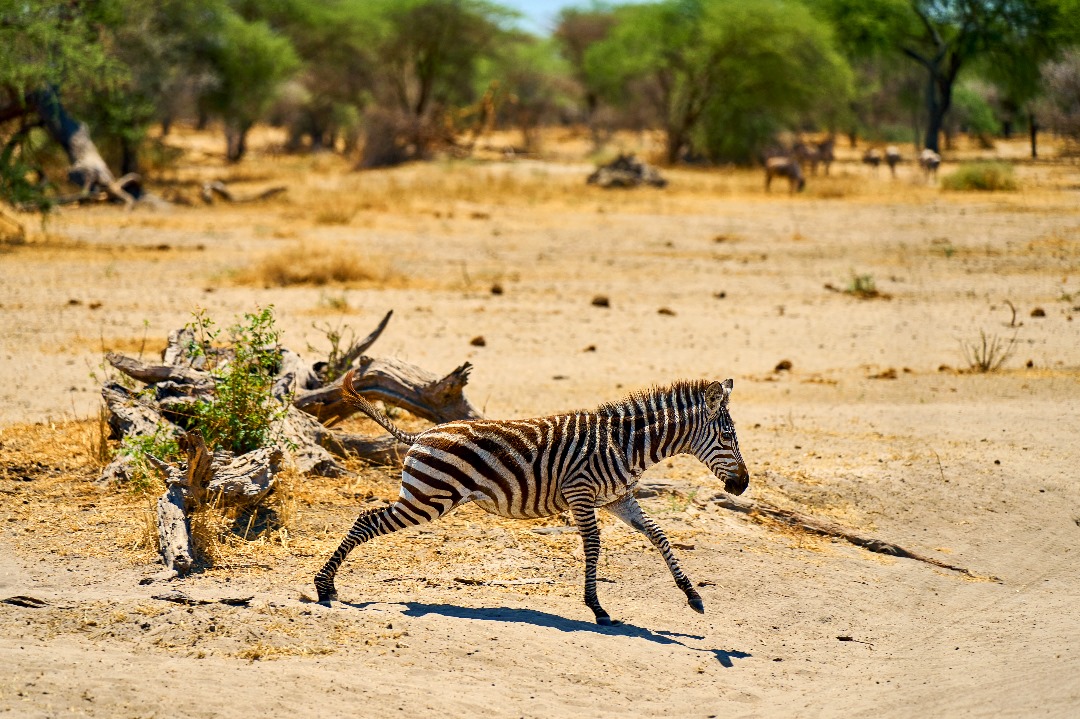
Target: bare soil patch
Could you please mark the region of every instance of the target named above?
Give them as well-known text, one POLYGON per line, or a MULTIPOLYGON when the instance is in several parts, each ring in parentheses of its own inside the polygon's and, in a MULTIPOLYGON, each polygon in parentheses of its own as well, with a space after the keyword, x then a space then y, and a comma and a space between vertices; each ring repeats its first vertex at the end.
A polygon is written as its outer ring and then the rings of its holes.
POLYGON ((333 158, 278 157, 257 150, 251 164, 231 169, 209 162, 176 168, 170 182, 178 194, 219 178, 245 196, 284 183, 289 192, 264 203, 126 211, 109 207, 65 209, 24 244, 0 246, 0 596, 33 598, 0 604, 0 711, 15 716, 276 716, 319 709, 331 716, 514 716, 1073 715, 1080 704, 1080 487, 1080 317, 1080 168, 1065 161, 1018 165, 1014 193, 943 193, 903 165, 898 180, 874 174, 845 149, 829 177, 810 178, 804 195, 764 194, 761 172, 665 170, 668 188, 617 192, 585 186, 591 165, 578 160, 450 162, 355 174, 333 158), (337 580, 344 603, 329 609, 310 602, 312 577, 362 507, 396 496, 394 473, 353 464, 355 479, 294 479, 290 526, 228 539, 216 567, 170 583, 159 580, 147 497, 93 484, 101 465, 98 391, 106 349, 149 357, 201 306, 221 321, 273 303, 288 347, 326 350, 325 325, 366 331, 390 308, 395 314, 377 349, 439 373, 472 361, 469 398, 490 417, 519 417, 587 407, 678 378, 735 378, 731 409, 752 477, 748 496, 872 534, 997 581, 980 580, 734 514, 706 501, 722 488, 696 460, 680 456, 648 472, 664 489, 642 503, 666 530, 706 603, 706 615, 692 613, 648 542, 606 518, 599 591, 623 627, 596 627, 581 600, 581 540, 559 519, 512 523, 466 507, 435 523, 355 549, 337 580), (1017 341, 1013 355, 993 373, 969 371, 963 349, 981 334, 1017 341), (854 277, 869 277, 889 301, 864 300, 842 291, 854 277), (299 266, 302 258, 316 268, 298 281, 269 281, 266 268, 299 266), (178 590, 192 602, 154 599, 178 590))

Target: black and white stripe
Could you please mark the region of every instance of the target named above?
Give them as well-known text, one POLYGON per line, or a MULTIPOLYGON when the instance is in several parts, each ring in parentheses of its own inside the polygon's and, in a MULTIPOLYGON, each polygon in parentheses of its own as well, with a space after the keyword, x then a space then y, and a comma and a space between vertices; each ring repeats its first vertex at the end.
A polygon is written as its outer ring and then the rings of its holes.
POLYGON ((683 453, 693 454, 724 482, 727 491, 741 495, 749 481, 727 405, 733 383, 730 379, 723 382, 682 381, 667 387, 634 394, 620 402, 607 404, 597 409, 526 420, 477 420, 448 422, 418 434, 405 433, 352 389, 351 375, 342 383, 345 399, 366 413, 401 441, 411 445, 404 462, 399 498, 391 506, 362 513, 327 563, 314 578, 320 602, 337 599, 333 580, 341 563, 356 545, 381 535, 434 520, 464 502, 472 501, 490 513, 513 518, 537 518, 569 510, 582 536, 585 550, 585 601, 601 625, 612 621, 597 599, 596 573, 601 541, 594 509, 605 509, 648 537, 662 554, 676 582, 696 611, 704 612, 700 596, 681 569, 662 530, 639 506, 633 494, 640 473, 661 459, 683 453))

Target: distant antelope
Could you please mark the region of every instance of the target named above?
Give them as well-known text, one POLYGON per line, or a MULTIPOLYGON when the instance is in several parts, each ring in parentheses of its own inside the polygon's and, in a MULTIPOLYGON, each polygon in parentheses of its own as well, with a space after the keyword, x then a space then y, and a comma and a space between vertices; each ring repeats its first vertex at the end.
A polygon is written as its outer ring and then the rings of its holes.
POLYGON ((802 191, 805 187, 805 180, 799 163, 793 158, 785 156, 769 157, 765 164, 766 175, 765 188, 768 193, 773 177, 786 177, 789 182, 789 192, 793 194, 797 191, 802 191))
POLYGON ((864 153, 862 159, 863 163, 872 167, 876 170, 880 166, 882 159, 882 155, 880 150, 876 148, 869 148, 864 153))
POLYGON ((834 150, 835 138, 831 137, 826 140, 812 145, 801 142, 796 143, 792 150, 794 157, 800 162, 809 163, 812 175, 816 176, 818 164, 824 165, 825 175, 829 174, 830 167, 835 158, 834 150))
POLYGON ((895 146, 889 145, 885 151, 885 160, 889 167, 892 177, 896 177, 896 167, 902 160, 902 159, 899 149, 895 146))
POLYGON ((919 164, 922 168, 928 181, 933 176, 936 180, 936 174, 941 162, 941 156, 936 152, 928 148, 922 150, 919 156, 919 164))

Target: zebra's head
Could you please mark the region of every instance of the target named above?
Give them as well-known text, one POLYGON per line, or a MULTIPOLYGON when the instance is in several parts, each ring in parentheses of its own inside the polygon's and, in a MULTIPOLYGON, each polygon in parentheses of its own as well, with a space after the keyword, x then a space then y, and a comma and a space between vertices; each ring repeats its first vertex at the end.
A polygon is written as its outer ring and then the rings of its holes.
POLYGON ((734 426, 728 411, 728 402, 733 385, 733 379, 728 379, 723 382, 714 382, 708 385, 705 391, 706 426, 692 439, 691 452, 711 470, 718 479, 724 480, 726 492, 737 495, 742 494, 747 488, 749 481, 749 473, 741 456, 734 426))

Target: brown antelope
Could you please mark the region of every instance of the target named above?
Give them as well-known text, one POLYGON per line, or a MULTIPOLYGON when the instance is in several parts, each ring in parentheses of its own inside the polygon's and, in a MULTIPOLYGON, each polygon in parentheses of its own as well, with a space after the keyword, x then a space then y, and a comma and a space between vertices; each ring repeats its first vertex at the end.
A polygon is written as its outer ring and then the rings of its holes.
POLYGON ((919 165, 923 170, 928 181, 932 177, 936 178, 936 174, 941 162, 941 156, 936 152, 928 148, 922 150, 919 156, 919 165))
POLYGON ((797 160, 791 157, 782 156, 767 158, 765 165, 766 174, 765 189, 769 192, 773 177, 786 177, 789 182, 789 193, 793 194, 797 191, 802 191, 805 187, 805 180, 800 166, 797 160))
POLYGON ((895 146, 890 145, 885 148, 885 160, 889 167, 892 177, 895 178, 896 174, 896 167, 902 160, 902 159, 899 149, 895 146))

